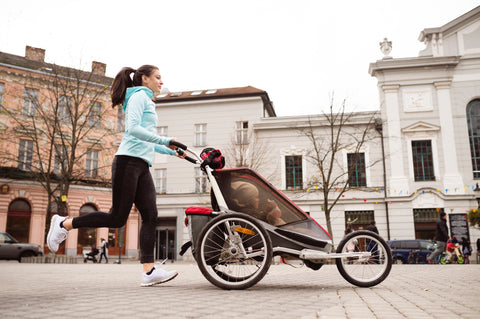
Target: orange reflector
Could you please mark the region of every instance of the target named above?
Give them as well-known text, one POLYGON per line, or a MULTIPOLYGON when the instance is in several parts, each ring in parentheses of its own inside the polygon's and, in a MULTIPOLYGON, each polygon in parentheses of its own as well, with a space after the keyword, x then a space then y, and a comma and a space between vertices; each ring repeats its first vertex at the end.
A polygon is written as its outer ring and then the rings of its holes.
POLYGON ((251 231, 253 230, 247 229, 239 226, 235 226, 237 227, 234 227, 234 230, 241 233, 249 235, 255 235, 255 232, 251 231))

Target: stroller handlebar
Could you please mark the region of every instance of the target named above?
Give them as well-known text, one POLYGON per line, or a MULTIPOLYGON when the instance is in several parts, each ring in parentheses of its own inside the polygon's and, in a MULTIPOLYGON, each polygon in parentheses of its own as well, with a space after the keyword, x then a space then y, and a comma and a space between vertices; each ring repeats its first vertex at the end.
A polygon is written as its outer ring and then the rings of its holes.
MULTIPOLYGON (((188 147, 184 144, 180 142, 173 140, 168 144, 178 147, 176 151, 179 156, 183 156, 183 155, 187 149, 189 153, 196 155, 197 158, 199 156, 195 154, 195 153, 188 149, 188 147)), ((184 159, 194 164, 196 164, 200 163, 200 161, 196 159, 186 155, 184 159)))
POLYGON ((169 145, 172 145, 177 147, 183 150, 187 150, 187 146, 186 145, 175 140, 171 140, 173 141, 170 141, 169 145))
MULTIPOLYGON (((197 164, 198 161, 195 159, 189 156, 185 156, 185 158, 184 159, 194 164, 197 164)), ((181 156, 186 152, 183 149, 179 148, 177 149, 177 153, 180 157, 181 156)))

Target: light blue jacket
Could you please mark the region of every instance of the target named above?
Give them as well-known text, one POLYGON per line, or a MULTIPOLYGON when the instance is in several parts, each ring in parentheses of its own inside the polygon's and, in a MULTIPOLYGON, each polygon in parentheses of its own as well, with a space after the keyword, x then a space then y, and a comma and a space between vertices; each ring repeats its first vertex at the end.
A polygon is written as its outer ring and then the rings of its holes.
POLYGON ((155 105, 152 99, 154 92, 148 88, 143 86, 132 87, 127 88, 125 99, 123 106, 125 113, 125 132, 116 155, 126 155, 140 158, 144 160, 151 166, 153 162, 155 152, 164 154, 175 155, 174 151, 164 145, 168 145, 173 138, 158 136, 156 130, 158 119, 155 110, 155 105))

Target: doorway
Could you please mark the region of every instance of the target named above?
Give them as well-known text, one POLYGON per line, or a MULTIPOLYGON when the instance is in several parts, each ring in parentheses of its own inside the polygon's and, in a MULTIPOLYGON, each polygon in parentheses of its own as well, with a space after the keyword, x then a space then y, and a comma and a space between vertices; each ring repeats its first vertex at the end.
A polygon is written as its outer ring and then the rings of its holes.
POLYGON ((156 235, 156 241, 154 255, 155 260, 163 260, 167 259, 170 261, 176 260, 176 218, 158 218, 157 222, 156 235))
POLYGON ((440 212, 444 212, 444 208, 420 208, 416 209, 413 209, 414 221, 415 235, 415 239, 435 240, 436 231, 436 221, 438 220, 440 212))
MULTIPOLYGON (((96 235, 97 231, 96 228, 87 227, 83 228, 83 227, 78 229, 77 250, 77 254, 83 255, 83 249, 89 249, 93 250, 95 248, 99 249, 96 246, 96 235)), ((91 204, 85 204, 80 208, 79 215, 81 216, 93 212, 97 211, 96 207, 91 204)))
POLYGON ((108 241, 109 246, 108 250, 108 254, 113 255, 125 255, 125 233, 126 225, 125 225, 120 228, 109 228, 108 241))
POLYGON ((30 204, 26 201, 22 199, 16 199, 10 203, 8 210, 6 232, 8 233, 21 243, 28 243, 29 241, 30 222, 31 216, 31 209, 30 204))

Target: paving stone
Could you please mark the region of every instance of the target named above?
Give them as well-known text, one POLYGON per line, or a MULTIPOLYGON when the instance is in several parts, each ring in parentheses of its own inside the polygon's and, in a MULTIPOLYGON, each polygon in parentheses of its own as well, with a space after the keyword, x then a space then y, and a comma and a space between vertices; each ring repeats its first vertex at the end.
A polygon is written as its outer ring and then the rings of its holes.
POLYGON ((188 263, 167 263, 165 269, 175 269, 180 273, 177 278, 163 285, 152 287, 140 287, 141 266, 136 263, 108 264, 31 264, 4 261, 0 263, 0 313, 2 318, 84 318, 91 315, 97 318, 224 318, 300 318, 304 319, 363 318, 480 318, 478 304, 480 293, 480 265, 394 265, 390 275, 382 284, 369 288, 361 288, 351 285, 342 278, 335 265, 326 265, 316 272, 304 267, 296 269, 285 265, 273 265, 265 277, 257 285, 246 290, 222 290, 214 286, 204 278, 196 265, 188 263))

